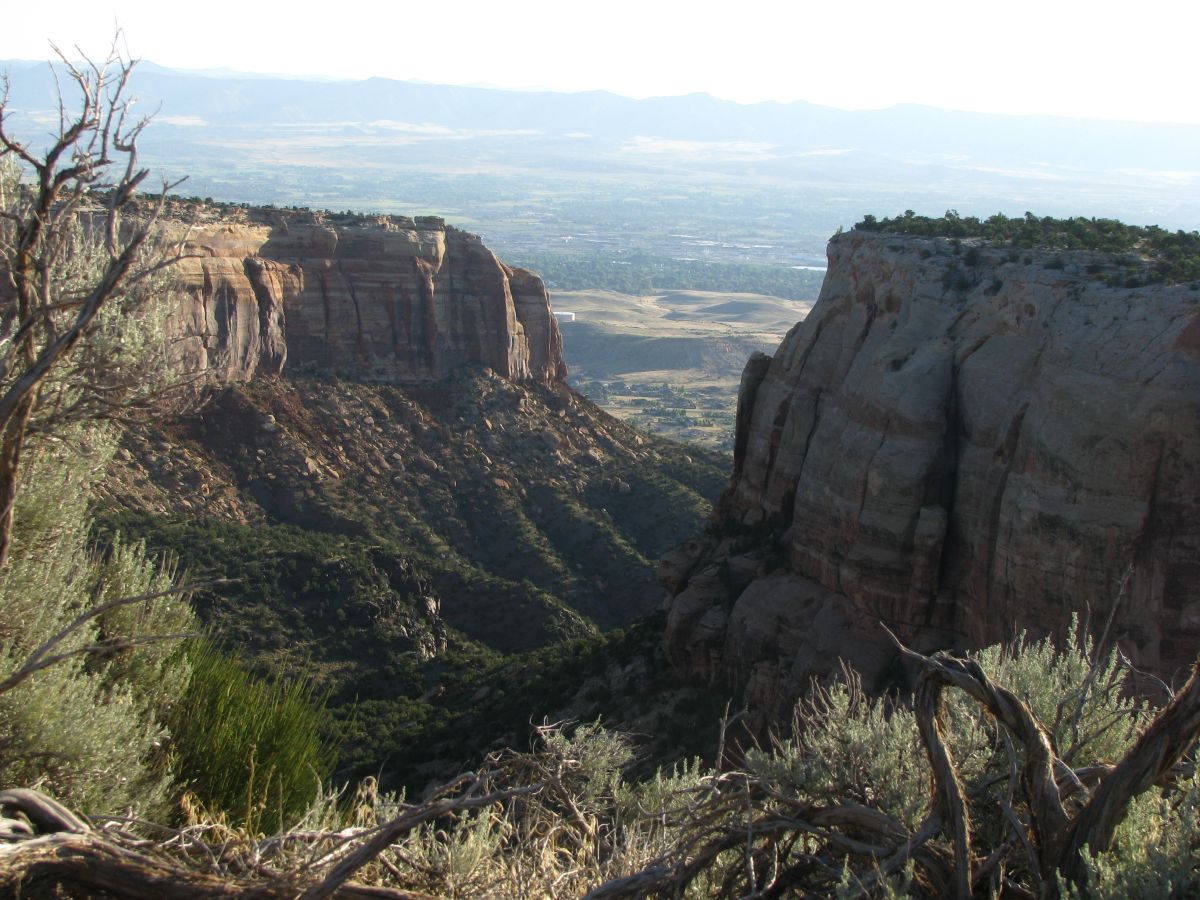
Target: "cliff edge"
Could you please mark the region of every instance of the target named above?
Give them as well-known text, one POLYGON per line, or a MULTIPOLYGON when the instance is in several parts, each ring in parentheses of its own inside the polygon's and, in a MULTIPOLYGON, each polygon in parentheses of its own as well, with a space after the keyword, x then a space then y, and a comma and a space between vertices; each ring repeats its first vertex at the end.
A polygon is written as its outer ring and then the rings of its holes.
POLYGON ((228 383, 289 370, 333 372, 385 383, 439 380, 463 364, 485 367, 512 381, 550 383, 565 378, 561 339, 543 283, 533 274, 505 266, 477 237, 432 218, 339 216, 303 211, 227 207, 186 229, 173 223, 179 237, 186 234, 185 259, 176 267, 180 297, 170 325, 184 366, 228 383))
POLYGON ((1118 289, 1092 276, 1104 264, 1100 254, 1052 254, 923 238, 853 231, 830 241, 828 274, 814 311, 785 337, 773 358, 757 354, 747 365, 740 389, 734 473, 706 535, 668 556, 659 573, 669 592, 666 650, 675 666, 744 688, 751 702, 781 708, 843 657, 877 680, 896 660, 880 622, 917 645, 977 647, 1021 634, 1065 633, 1076 614, 1097 632, 1112 609, 1120 646, 1136 663, 1168 675, 1193 660, 1200 638, 1200 291, 1186 285, 1118 289))

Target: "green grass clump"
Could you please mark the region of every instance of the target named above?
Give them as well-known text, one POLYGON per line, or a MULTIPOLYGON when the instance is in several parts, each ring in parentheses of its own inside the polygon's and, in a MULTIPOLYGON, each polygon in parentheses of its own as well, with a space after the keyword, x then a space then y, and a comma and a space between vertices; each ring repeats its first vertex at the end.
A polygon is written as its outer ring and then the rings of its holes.
POLYGON ((230 824, 256 832, 281 830, 304 813, 329 777, 336 761, 336 750, 325 705, 327 698, 306 681, 256 678, 208 642, 200 641, 191 646, 192 678, 186 693, 169 718, 179 779, 206 810, 226 816, 230 824))

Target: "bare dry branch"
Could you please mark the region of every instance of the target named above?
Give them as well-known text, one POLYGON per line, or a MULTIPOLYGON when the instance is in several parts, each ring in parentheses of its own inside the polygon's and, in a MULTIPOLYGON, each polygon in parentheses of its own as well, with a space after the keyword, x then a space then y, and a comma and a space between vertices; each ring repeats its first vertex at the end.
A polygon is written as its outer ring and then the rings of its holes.
POLYGON ((322 881, 302 893, 299 900, 321 900, 334 894, 356 872, 377 857, 402 835, 425 823, 456 812, 484 807, 513 797, 536 793, 544 789, 545 785, 541 783, 479 795, 471 795, 484 782, 477 776, 463 775, 448 788, 466 787, 460 796, 442 798, 407 812, 378 829, 378 833, 330 872, 322 881))
POLYGON ((1200 734, 1200 659, 1197 659, 1189 680, 1142 734, 1123 760, 1103 778, 1090 799, 1071 824, 1057 862, 1067 876, 1078 883, 1083 877, 1082 853, 1086 846, 1094 855, 1109 849, 1116 828, 1124 818, 1133 799, 1170 775, 1183 757, 1194 750, 1200 734))
MULTIPOLYGON (((2 266, 8 283, 0 286, 0 321, 6 324, 0 361, 0 567, 7 562, 15 500, 27 435, 49 378, 86 343, 104 309, 154 273, 177 260, 179 249, 146 260, 150 237, 163 208, 166 189, 152 208, 140 211, 133 223, 123 223, 123 215, 149 174, 139 165, 137 143, 149 120, 131 118, 128 88, 136 63, 119 53, 119 35, 104 61, 87 58, 78 66, 55 47, 58 62, 51 70, 79 94, 74 104, 68 102, 65 85, 59 86, 59 130, 48 149, 39 157, 9 132, 6 93, 0 103, 0 159, 11 157, 22 162, 35 176, 22 198, 6 197, 2 266), (103 238, 103 259, 98 272, 83 291, 61 274, 74 251, 70 238, 89 205, 95 207, 92 193, 113 166, 118 167, 100 213, 91 213, 103 238)), ((96 379, 103 380, 103 361, 97 360, 96 379)))
POLYGON ((145 635, 129 638, 120 638, 55 654, 50 653, 85 624, 114 609, 171 596, 185 595, 194 591, 230 583, 229 579, 216 579, 210 581, 185 584, 138 595, 115 598, 86 609, 59 631, 33 650, 20 667, 0 681, 0 694, 11 690, 36 673, 65 660, 81 656, 116 652, 151 643, 184 639, 195 636, 190 634, 145 635))

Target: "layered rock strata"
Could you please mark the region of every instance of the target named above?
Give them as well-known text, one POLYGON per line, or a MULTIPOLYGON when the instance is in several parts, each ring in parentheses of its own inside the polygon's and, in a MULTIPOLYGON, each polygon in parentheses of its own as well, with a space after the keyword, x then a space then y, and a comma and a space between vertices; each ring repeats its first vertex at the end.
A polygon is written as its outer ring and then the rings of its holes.
POLYGON ((171 326, 184 366, 226 382, 289 370, 317 370, 388 382, 438 380, 462 365, 486 367, 513 381, 553 382, 565 378, 561 340, 544 286, 534 274, 504 266, 477 237, 445 225, 439 218, 337 217, 336 221, 314 213, 234 209, 187 232, 186 257, 176 269, 180 284, 171 326))
POLYGON ((1068 256, 953 244, 943 240, 851 232, 830 241, 828 274, 814 311, 787 335, 773 358, 757 355, 747 365, 739 396, 734 474, 714 516, 712 534, 669 556, 660 572, 669 592, 666 649, 673 664, 713 679, 727 679, 763 706, 784 704, 845 657, 873 679, 883 677, 896 656, 880 623, 920 646, 978 647, 1027 633, 1065 635, 1075 615, 1098 629, 1111 612, 1121 648, 1139 664, 1168 675, 1191 662, 1200 646, 1200 292, 1187 285, 1125 289, 1106 286, 1095 274, 1109 262, 1099 255, 1068 256))

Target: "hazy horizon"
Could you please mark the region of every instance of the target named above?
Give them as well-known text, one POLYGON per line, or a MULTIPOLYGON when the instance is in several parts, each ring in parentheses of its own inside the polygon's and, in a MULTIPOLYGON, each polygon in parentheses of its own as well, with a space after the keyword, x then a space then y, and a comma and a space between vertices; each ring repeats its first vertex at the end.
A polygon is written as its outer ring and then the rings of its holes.
POLYGON ((449 20, 443 8, 409 4, 381 11, 357 0, 340 4, 340 15, 317 18, 295 11, 214 0, 198 16, 193 8, 179 13, 139 0, 116 0, 107 4, 69 0, 55 5, 56 23, 47 26, 43 9, 21 5, 5 16, 9 26, 0 36, 0 58, 38 60, 52 56, 51 40, 72 55, 76 46, 90 56, 103 56, 119 24, 124 52, 168 68, 304 78, 357 80, 373 77, 429 83, 573 93, 597 89, 636 99, 703 93, 738 103, 802 101, 842 109, 880 109, 911 104, 960 111, 1135 121, 1200 123, 1200 107, 1190 94, 1191 37, 1200 25, 1200 9, 1154 0, 1139 5, 1137 16, 1117 4, 1015 0, 1001 11, 936 0, 900 6, 866 0, 851 19, 832 5, 785 9, 757 0, 745 0, 734 13, 716 4, 614 0, 601 10, 534 0, 498 4, 463 0, 449 20))
MULTIPOLYGON (((841 106, 801 99, 789 100, 759 100, 743 101, 720 96, 705 90, 699 90, 668 94, 635 95, 605 88, 584 88, 574 89, 549 86, 507 86, 495 83, 439 81, 417 78, 400 78, 383 75, 357 76, 342 76, 297 72, 256 72, 225 66, 205 68, 173 67, 153 58, 133 56, 139 67, 152 66, 172 74, 217 78, 306 82, 357 83, 379 80, 418 85, 467 88, 501 92, 562 94, 568 96, 601 93, 629 100, 677 99, 698 96, 746 107, 776 104, 781 106, 808 105, 846 112, 880 112, 908 108, 925 109, 941 112, 1015 118, 1074 119, 1122 124, 1183 125, 1200 124, 1200 115, 1195 121, 1151 120, 1053 112, 1001 112, 936 105, 918 101, 901 101, 879 106, 841 106)), ((0 66, 15 63, 40 65, 56 61, 49 58, 0 58, 0 66)), ((67 58, 75 62, 82 62, 84 58, 67 54, 67 58)))

